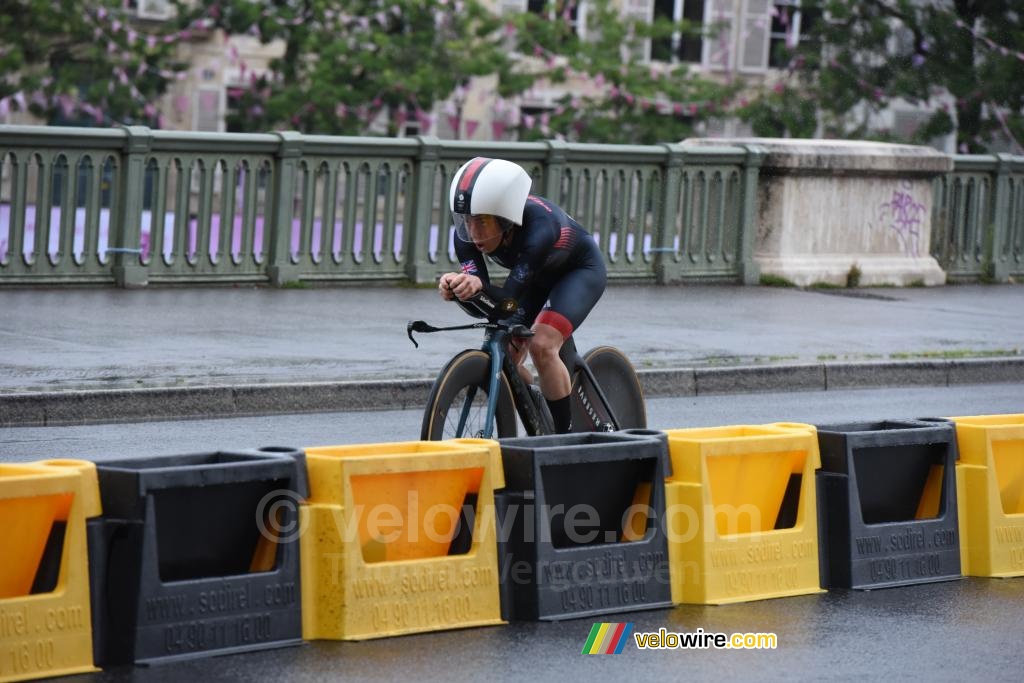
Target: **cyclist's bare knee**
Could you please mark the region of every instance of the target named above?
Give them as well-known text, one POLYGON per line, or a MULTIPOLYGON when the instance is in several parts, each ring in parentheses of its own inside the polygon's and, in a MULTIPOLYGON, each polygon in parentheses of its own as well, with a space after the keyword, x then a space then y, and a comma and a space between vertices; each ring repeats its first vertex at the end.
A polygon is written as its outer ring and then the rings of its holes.
POLYGON ((530 355, 535 364, 549 362, 553 359, 557 359, 563 340, 561 333, 551 326, 542 323, 538 323, 533 326, 534 335, 531 339, 529 349, 530 355))
POLYGON ((558 354, 564 341, 561 332, 549 325, 542 323, 538 323, 533 326, 534 335, 530 344, 530 354, 541 380, 541 388, 546 398, 557 399, 568 395, 571 387, 567 369, 558 354))

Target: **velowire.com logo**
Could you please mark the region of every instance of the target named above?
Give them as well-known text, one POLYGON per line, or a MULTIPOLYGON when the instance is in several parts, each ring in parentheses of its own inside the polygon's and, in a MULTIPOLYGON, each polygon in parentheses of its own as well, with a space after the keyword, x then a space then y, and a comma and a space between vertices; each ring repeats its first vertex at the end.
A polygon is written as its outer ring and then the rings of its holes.
POLYGON ((621 654, 633 630, 633 623, 595 623, 580 654, 621 654))

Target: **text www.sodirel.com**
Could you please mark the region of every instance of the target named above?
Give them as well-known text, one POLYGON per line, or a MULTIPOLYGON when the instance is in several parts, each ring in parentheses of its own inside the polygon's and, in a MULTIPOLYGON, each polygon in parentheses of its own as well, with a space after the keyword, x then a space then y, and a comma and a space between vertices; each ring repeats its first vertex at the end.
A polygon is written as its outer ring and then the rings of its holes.
POLYGON ((668 632, 663 628, 656 632, 649 633, 637 632, 633 634, 638 650, 679 649, 776 649, 778 641, 776 633, 735 633, 731 634, 706 632, 702 629, 689 633, 668 632))

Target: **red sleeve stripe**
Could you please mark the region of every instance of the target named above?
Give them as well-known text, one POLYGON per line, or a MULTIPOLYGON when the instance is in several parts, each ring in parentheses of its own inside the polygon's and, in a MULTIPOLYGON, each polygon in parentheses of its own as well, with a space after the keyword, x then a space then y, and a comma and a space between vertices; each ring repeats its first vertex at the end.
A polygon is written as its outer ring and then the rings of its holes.
POLYGON ((573 333, 573 325, 565 316, 551 309, 543 309, 537 317, 535 322, 548 325, 559 331, 565 340, 573 333))

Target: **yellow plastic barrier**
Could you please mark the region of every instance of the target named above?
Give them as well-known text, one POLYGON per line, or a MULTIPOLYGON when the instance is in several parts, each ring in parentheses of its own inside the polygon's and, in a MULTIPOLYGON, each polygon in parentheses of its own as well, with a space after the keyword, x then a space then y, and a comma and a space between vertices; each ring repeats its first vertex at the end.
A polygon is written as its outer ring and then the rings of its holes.
POLYGON ((1024 576, 1024 414, 953 417, 956 426, 959 460, 956 466, 962 570, 965 575, 999 577, 1024 576))
POLYGON ((306 448, 310 496, 300 510, 303 623, 303 638, 357 640, 412 633, 502 623, 494 511, 494 489, 504 487, 500 448, 495 441, 466 439, 437 442, 413 442, 306 448))
POLYGON ((51 460, 27 464, 0 464, 0 528, 4 529, 0 543, 0 681, 16 681, 97 671, 93 664, 92 636, 86 528, 86 519, 99 516, 101 509, 95 466, 90 462, 71 460, 51 460))
POLYGON ((677 603, 722 604, 821 592, 819 572, 815 470, 821 467, 815 429, 812 425, 781 423, 770 425, 667 430, 673 473, 665 482, 673 601, 677 603))

